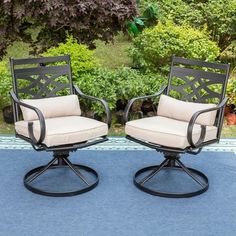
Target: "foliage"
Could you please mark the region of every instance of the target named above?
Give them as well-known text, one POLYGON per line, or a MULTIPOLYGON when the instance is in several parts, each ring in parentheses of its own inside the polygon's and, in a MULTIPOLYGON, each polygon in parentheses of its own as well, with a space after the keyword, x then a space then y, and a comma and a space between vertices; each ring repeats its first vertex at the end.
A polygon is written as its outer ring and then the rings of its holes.
POLYGON ((7 105, 10 105, 11 103, 10 97, 9 93, 12 87, 12 81, 10 72, 8 68, 8 63, 5 59, 4 61, 0 61, 0 82, 1 80, 0 87, 0 108, 2 108, 7 105))
MULTIPOLYGON (((112 84, 110 79, 113 75, 114 74, 112 70, 101 69, 97 69, 92 73, 87 73, 81 76, 76 77, 74 82, 81 90, 83 92, 86 94, 97 97, 105 99, 109 104, 109 106, 111 110, 115 108, 116 99, 115 86, 116 85, 112 84)), ((92 109, 96 114, 101 115, 104 111, 103 107, 98 103, 91 103, 93 104, 88 103, 88 99, 85 102, 86 111, 92 109)))
MULTIPOLYGON (((158 91, 162 85, 166 83, 166 78, 159 74, 143 74, 136 70, 129 68, 123 67, 125 68, 119 68, 115 70, 107 69, 100 68, 95 70, 91 73, 88 73, 78 77, 75 80, 75 84, 77 84, 83 92, 87 94, 105 99, 109 103, 109 107, 113 110, 116 108, 116 104, 118 100, 124 103, 128 100, 136 96, 148 94, 152 94, 158 91)), ((92 103, 92 110, 98 114, 102 114, 103 108, 96 103, 92 103)), ((91 106, 91 104, 86 104, 86 106, 91 106)))
POLYGON ((165 85, 167 81, 165 76, 162 75, 157 73, 142 73, 136 70, 128 68, 121 68, 116 71, 115 77, 113 80, 116 85, 116 88, 117 100, 125 101, 129 100, 134 97, 144 95, 153 94, 159 90, 164 83, 165 85))
MULTIPOLYGON (((231 63, 231 66, 232 70, 236 70, 236 40, 234 40, 220 55, 220 59, 221 61, 231 63)), ((235 71, 234 73, 236 73, 235 71)))
POLYGON ((236 78, 231 77, 228 83, 227 90, 226 95, 227 93, 228 100, 228 104, 232 104, 236 105, 236 78))
POLYGON ((95 39, 101 39, 105 41, 111 41, 115 34, 124 28, 125 22, 136 15, 136 4, 135 0, 86 0, 68 1, 64 0, 56 1, 34 0, 19 1, 7 0, 0 0, 0 58, 6 53, 6 49, 8 45, 17 40, 21 39, 25 42, 35 43, 36 48, 40 45, 42 50, 58 44, 65 41, 67 31, 81 42, 86 43, 92 46, 95 39), (32 39, 32 29, 39 31, 32 39))
POLYGON ((94 56, 94 51, 90 50, 89 50, 87 46, 83 44, 78 44, 77 40, 75 39, 71 36, 67 36, 66 41, 65 43, 61 43, 56 47, 52 47, 42 54, 44 56, 51 56, 68 55, 69 53, 71 60, 71 65, 73 74, 75 75, 91 71, 92 70, 97 67, 99 67, 99 63, 98 62, 94 56))
POLYGON ((142 0, 140 3, 140 11, 144 12, 145 7, 149 4, 157 4, 158 14, 158 20, 164 23, 166 20, 170 19, 174 22, 179 25, 185 22, 194 27, 202 27, 206 26, 213 40, 216 41, 222 52, 227 46, 229 46, 232 41, 236 39, 236 0, 206 0, 202 1, 196 0, 142 0))
POLYGON ((200 59, 210 61, 214 61, 219 54, 219 49, 215 43, 209 39, 207 31, 204 29, 200 31, 191 27, 188 25, 175 26, 173 22, 169 21, 166 24, 159 23, 153 28, 145 29, 142 34, 135 38, 133 48, 132 46, 130 50, 130 54, 133 59, 134 64, 139 68, 146 70, 156 71, 161 70, 167 70, 166 66, 170 65, 170 59, 173 54, 182 57, 200 59))
POLYGON ((157 12, 157 8, 156 4, 151 4, 147 5, 142 14, 142 15, 134 17, 133 20, 127 22, 127 26, 129 34, 135 37, 139 35, 142 31, 144 28, 152 26, 156 24, 157 22, 158 17, 157 12))
POLYGON ((236 40, 236 1, 234 0, 209 0, 207 3, 203 4, 199 4, 201 8, 201 11, 203 14, 204 21, 202 22, 207 24, 208 28, 211 32, 211 34, 212 38, 216 41, 222 50, 223 50, 234 40, 236 40))

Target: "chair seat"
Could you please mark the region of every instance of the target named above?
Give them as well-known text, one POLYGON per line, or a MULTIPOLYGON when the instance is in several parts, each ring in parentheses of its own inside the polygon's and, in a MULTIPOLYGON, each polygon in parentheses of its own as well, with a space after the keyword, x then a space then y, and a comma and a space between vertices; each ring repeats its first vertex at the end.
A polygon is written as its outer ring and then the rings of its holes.
MULTIPOLYGON (((160 116, 153 116, 155 117, 144 118, 127 122, 125 128, 125 133, 130 136, 141 140, 164 146, 169 147, 184 149, 189 146, 190 146, 187 139, 187 134, 188 122, 182 121, 177 120, 160 116)), ((208 141, 217 138, 217 127, 213 126, 206 126, 206 136, 204 141, 208 141)), ((199 139, 201 131, 200 125, 195 124, 193 131, 193 141, 195 142, 199 139)))
MULTIPOLYGON (((96 120, 79 116, 68 116, 64 117, 51 118, 45 119, 46 127, 46 134, 43 143, 48 147, 63 145, 72 144, 87 141, 91 139, 97 138, 108 134, 108 128, 107 124, 96 120)), ((15 128, 17 133, 24 136, 29 137, 28 132, 28 121, 19 121, 15 123, 15 128)), ((40 130, 39 121, 37 120, 32 122, 34 123, 33 128, 35 137, 38 139, 40 134, 40 130)))

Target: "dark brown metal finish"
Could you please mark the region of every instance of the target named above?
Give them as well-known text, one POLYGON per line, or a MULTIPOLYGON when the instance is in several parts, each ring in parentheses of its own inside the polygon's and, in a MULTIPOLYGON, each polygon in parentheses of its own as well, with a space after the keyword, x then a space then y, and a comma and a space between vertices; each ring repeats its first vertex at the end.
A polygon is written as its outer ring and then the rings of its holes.
POLYGON ((59 96, 62 95, 72 94, 73 92, 72 75, 71 70, 70 55, 65 55, 67 56, 47 57, 36 58, 16 59, 10 58, 11 72, 12 75, 13 91, 10 95, 15 94, 15 98, 13 102, 13 107, 15 122, 20 120, 20 111, 19 104, 16 99, 32 98, 36 99, 59 96))
POLYGON ((60 95, 60 92, 67 91, 67 94, 72 94, 72 83, 70 63, 70 56, 57 56, 59 57, 41 58, 17 59, 10 59, 12 69, 13 81, 13 90, 16 94, 19 99, 23 99, 26 95, 32 98, 37 98, 54 97, 60 95), (56 65, 59 63, 63 63, 65 65, 56 65), (20 64, 22 66, 18 68, 20 64))
POLYGON ((72 76, 71 69, 70 56, 66 56, 50 57, 35 58, 19 59, 10 59, 11 68, 13 81, 13 91, 10 92, 13 102, 13 106, 14 120, 15 122, 20 120, 19 111, 19 106, 24 106, 35 111, 38 117, 40 124, 40 136, 38 140, 35 137, 33 130, 33 123, 31 122, 28 123, 28 130, 30 137, 30 139, 17 134, 16 135, 31 143, 35 150, 45 150, 50 151, 67 149, 73 149, 86 147, 107 140, 107 137, 102 137, 98 140, 92 142, 88 142, 70 145, 54 147, 47 147, 42 143, 45 137, 46 128, 45 125, 45 120, 40 110, 21 101, 21 94, 30 95, 34 98, 41 98, 54 96, 58 96, 62 95, 57 93, 64 89, 69 89, 69 94, 76 94, 87 99, 94 100, 101 103, 104 107, 107 117, 107 123, 109 127, 111 123, 111 119, 110 110, 106 101, 105 100, 90 96, 82 93, 80 89, 72 84, 72 76), (30 81, 30 85, 25 85, 27 87, 19 88, 18 80, 22 80, 30 81), (62 75, 63 83, 56 81, 54 81, 62 75), (39 90, 35 91, 31 91, 37 83, 39 90), (24 67, 19 69, 15 67, 19 66, 19 65, 24 67), (58 63, 63 63, 63 65, 58 65, 58 63), (49 72, 50 77, 46 76, 49 72), (28 67, 33 65, 37 65, 33 67, 28 67), (33 77, 37 74, 36 78, 33 77))
MULTIPOLYGON (((189 171, 195 175, 204 179, 204 185, 194 191, 190 192, 183 192, 185 193, 179 192, 167 192, 161 191, 157 189, 153 189, 148 187, 145 187, 145 185, 139 183, 138 179, 137 181, 138 176, 146 172, 151 171, 161 167, 159 165, 155 166, 151 166, 141 169, 135 173, 134 178, 133 180, 136 187, 145 192, 155 196, 173 198, 186 198, 196 196, 203 193, 208 190, 209 186, 208 177, 201 172, 197 170, 190 168, 188 168, 188 172, 189 171)), ((162 168, 158 170, 158 172, 162 169, 171 170, 175 170, 182 171, 184 170, 180 167, 178 166, 172 167, 166 166, 162 168)))
POLYGON ((172 62, 168 84, 167 95, 169 95, 174 91, 180 94, 179 99, 186 101, 192 102, 209 103, 209 99, 217 98, 219 103, 224 99, 230 65, 228 64, 224 64, 214 63, 196 60, 191 60, 173 56, 172 62), (218 93, 214 91, 213 85, 218 85, 220 92, 218 93))
POLYGON ((160 96, 161 94, 165 94, 167 87, 168 86, 163 86, 158 92, 152 95, 142 96, 134 98, 131 99, 128 103, 125 109, 124 115, 124 119, 125 123, 129 120, 129 115, 130 109, 135 101, 139 100, 143 100, 151 98, 160 96))
POLYGON ((110 127, 111 123, 111 114, 110 109, 106 101, 102 99, 88 95, 84 94, 77 86, 73 86, 73 87, 75 94, 76 94, 82 97, 93 101, 100 102, 103 106, 105 110, 106 114, 108 127, 110 127))
POLYGON ((175 158, 173 152, 171 156, 169 154, 165 154, 165 160, 159 165, 146 167, 139 170, 135 173, 133 181, 134 181, 135 186, 141 190, 150 194, 162 197, 177 198, 183 198, 192 197, 200 194, 204 192, 209 188, 209 184, 208 179, 203 173, 197 170, 190 168, 186 167, 180 160, 180 156, 177 154, 175 158), (163 191, 164 190, 155 189, 151 187, 145 186, 145 184, 155 176, 163 170, 176 171, 181 171, 187 174, 193 181, 197 183, 199 187, 192 191, 180 192, 175 191, 171 192, 163 191), (144 174, 147 173, 146 176, 139 180, 139 176, 144 174))
MULTIPOLYGON (((87 192, 91 190, 96 187, 99 181, 99 178, 97 172, 91 168, 83 165, 73 164, 69 161, 68 156, 69 158, 69 152, 65 153, 66 152, 59 153, 61 152, 54 152, 54 157, 47 165, 38 167, 34 169, 33 169, 26 174, 24 178, 24 184, 26 188, 32 192, 42 195, 48 196, 59 197, 72 196, 87 192), (65 191, 61 192, 59 191, 55 192, 47 191, 46 190, 35 187, 32 183, 49 169, 57 169, 59 168, 67 168, 73 171, 75 174, 85 185, 84 187, 79 187, 78 189, 65 191), (83 170, 93 176, 94 180, 92 181, 87 180, 86 177, 82 174, 80 170, 83 170), (54 163, 57 162, 56 164, 54 163)), ((60 183, 58 183, 59 185, 60 187, 60 183)))
POLYGON ((45 166, 39 167, 27 173, 24 179, 25 186, 30 190, 36 193, 51 196, 69 196, 82 193, 90 190, 98 184, 98 175, 95 171, 88 167, 72 164, 67 158, 70 152, 103 142, 108 140, 107 136, 102 136, 97 139, 83 142, 57 146, 48 147, 43 143, 46 133, 46 128, 45 119, 42 113, 38 108, 29 105, 23 102, 22 99, 27 98, 39 99, 42 98, 54 97, 71 94, 76 94, 87 99, 102 103, 107 116, 107 123, 110 127, 111 119, 110 111, 107 102, 101 99, 87 95, 81 92, 79 88, 73 85, 72 80, 71 64, 69 55, 64 56, 35 58, 17 59, 10 59, 12 77, 13 85, 13 89, 10 93, 13 103, 14 122, 21 121, 20 110, 20 106, 26 107, 32 110, 37 114, 40 125, 40 135, 38 139, 35 138, 33 126, 33 122, 28 122, 28 128, 29 138, 16 133, 16 136, 30 143, 36 151, 50 151, 54 152, 54 161, 45 166), (77 190, 72 192, 60 193, 53 193, 34 188, 34 187, 29 184, 36 179, 42 174, 49 169, 53 169, 57 168, 70 168, 87 186, 86 188, 77 190), (78 168, 93 174, 97 179, 95 183, 89 183, 78 169, 78 168), (53 163, 57 160, 57 164, 53 163))
POLYGON ((151 97, 160 96, 162 93, 170 96, 174 93, 179 96, 180 100, 191 102, 208 103, 216 103, 216 107, 209 109, 201 110, 193 114, 189 122, 187 132, 187 139, 189 143, 189 146, 183 149, 179 148, 174 148, 160 145, 143 140, 127 135, 126 138, 158 151, 169 155, 162 164, 155 166, 147 167, 138 171, 134 177, 134 184, 140 189, 151 194, 160 196, 171 197, 190 197, 202 193, 208 189, 208 181, 206 176, 199 171, 185 167, 183 163, 179 160, 179 154, 188 153, 195 155, 199 154, 203 147, 219 141, 223 122, 224 109, 228 100, 225 96, 226 88, 229 75, 230 65, 228 64, 214 63, 197 60, 191 60, 173 56, 170 70, 170 74, 167 86, 160 90, 160 91, 153 95, 137 97, 130 100, 126 108, 124 118, 126 123, 129 119, 129 112, 131 107, 134 102, 140 99, 145 99, 151 97), (161 169, 175 169, 183 171, 191 177, 196 183, 199 180, 194 177, 198 176, 204 180, 204 183, 198 183, 201 187, 201 189, 194 192, 186 193, 166 193, 147 188, 143 185, 150 179, 161 171, 161 169), (212 111, 217 111, 214 126, 217 126, 217 137, 208 141, 204 141, 206 133, 206 126, 201 125, 201 133, 197 142, 193 142, 193 128, 199 115, 212 111), (139 176, 147 171, 151 171, 141 182, 136 179, 139 176), (219 93, 214 91, 214 85, 217 85, 221 89, 219 93), (170 153, 177 158, 170 158, 170 153))

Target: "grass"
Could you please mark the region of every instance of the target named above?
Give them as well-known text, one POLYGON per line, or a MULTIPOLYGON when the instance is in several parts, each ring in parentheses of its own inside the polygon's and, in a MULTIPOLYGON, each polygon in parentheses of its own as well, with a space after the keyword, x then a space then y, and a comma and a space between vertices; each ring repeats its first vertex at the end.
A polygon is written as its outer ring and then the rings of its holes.
MULTIPOLYGON (((96 40, 95 44, 96 46, 95 52, 95 56, 99 61, 103 67, 114 69, 119 67, 126 66, 131 66, 132 62, 131 58, 128 55, 128 49, 131 45, 132 43, 126 37, 121 34, 114 38, 114 42, 112 43, 105 44, 104 42, 100 40, 96 40)), ((29 53, 31 49, 28 44, 21 41, 18 41, 13 43, 14 44, 7 48, 7 55, 4 57, 7 59, 10 57, 17 58, 21 58, 32 57, 29 53)))
POLYGON ((119 67, 126 66, 131 66, 132 62, 131 58, 127 56, 129 55, 127 51, 130 46, 131 46, 131 42, 127 40, 124 36, 120 35, 119 35, 114 39, 114 43, 105 44, 105 43, 99 40, 96 41, 95 57, 98 58, 99 61, 103 67, 114 69, 119 67))
POLYGON ((4 122, 3 118, 2 111, 0 111, 0 134, 14 134, 14 126, 12 124, 8 124, 4 122))
POLYGON ((221 135, 222 138, 236 138, 236 125, 226 125, 224 124, 221 135))

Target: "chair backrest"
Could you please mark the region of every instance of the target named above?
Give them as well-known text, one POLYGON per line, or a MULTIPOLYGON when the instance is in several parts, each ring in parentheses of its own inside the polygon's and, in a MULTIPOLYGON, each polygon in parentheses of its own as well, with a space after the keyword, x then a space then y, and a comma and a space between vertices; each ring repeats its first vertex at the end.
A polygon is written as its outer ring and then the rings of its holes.
MULTIPOLYGON (((46 57, 36 58, 16 59, 10 58, 11 71, 12 75, 13 85, 13 90, 16 95, 19 99, 35 99, 48 98, 55 97, 63 95, 73 94, 72 74, 71 72, 70 55, 64 55, 66 56, 46 57)), ((16 104, 14 104, 13 108, 15 120, 19 120, 19 106, 16 104)))
POLYGON ((70 55, 65 56, 49 57, 34 58, 20 59, 10 59, 11 70, 12 74, 13 82, 13 90, 19 99, 30 98, 36 98, 34 99, 53 97, 61 95, 72 94, 73 91, 72 86, 72 80, 70 60, 70 55))
POLYGON ((192 60, 173 56, 167 90, 167 95, 172 96, 176 96, 181 100, 190 102, 207 103, 218 103, 222 101, 225 96, 226 89, 229 73, 230 65, 228 64, 214 63, 196 60, 192 60))

